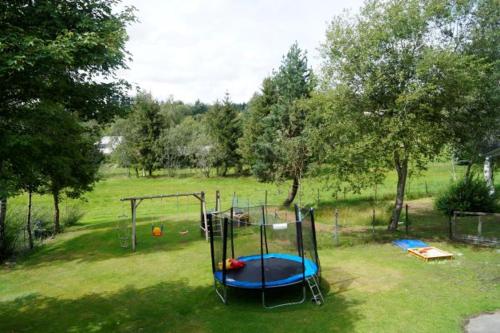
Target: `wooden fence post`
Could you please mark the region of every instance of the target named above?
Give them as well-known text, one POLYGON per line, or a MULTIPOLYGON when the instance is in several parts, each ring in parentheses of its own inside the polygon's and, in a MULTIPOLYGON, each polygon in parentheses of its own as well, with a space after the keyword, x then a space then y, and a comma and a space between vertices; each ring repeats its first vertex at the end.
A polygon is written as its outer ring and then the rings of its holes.
POLYGON ((334 234, 335 244, 338 245, 339 245, 339 232, 338 215, 338 209, 335 209, 335 229, 334 234))
POLYGON ((478 218, 478 227, 477 229, 478 237, 481 237, 482 235, 482 222, 481 215, 479 215, 478 218))
POLYGON ((376 208, 372 207, 372 234, 376 233, 375 232, 375 221, 376 217, 375 213, 375 209, 376 208))

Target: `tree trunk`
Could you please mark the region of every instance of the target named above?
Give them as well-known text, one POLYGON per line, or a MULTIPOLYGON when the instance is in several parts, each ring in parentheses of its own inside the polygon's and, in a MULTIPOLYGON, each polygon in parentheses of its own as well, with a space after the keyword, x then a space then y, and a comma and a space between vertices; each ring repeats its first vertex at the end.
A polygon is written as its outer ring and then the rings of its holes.
POLYGON ((32 191, 30 190, 28 190, 28 211, 26 227, 28 236, 29 246, 30 249, 33 249, 34 246, 33 239, 31 224, 32 208, 32 191))
POLYGON ((5 249, 6 229, 5 225, 6 225, 7 202, 7 198, 4 198, 0 199, 0 261, 6 256, 5 249))
POLYGON ((54 234, 56 234, 60 233, 61 229, 60 224, 60 218, 59 201, 60 203, 59 191, 55 191, 53 192, 54 208, 54 234))
POLYGON ((211 169, 208 167, 206 168, 202 168, 202 172, 206 178, 209 178, 210 176, 211 169))
POLYGON ((300 183, 299 184, 299 179, 298 177, 294 177, 291 189, 288 196, 284 202, 283 204, 285 207, 289 207, 294 200, 298 191, 300 183))
POLYGON ((470 161, 467 165, 466 171, 465 174, 465 179, 469 179, 470 177, 471 170, 472 166, 472 164, 470 161))
POLYGON ((484 165, 484 169, 483 169, 485 181, 487 185, 489 192, 489 193, 492 197, 495 193, 494 178, 493 179, 494 171, 493 173, 494 167, 491 155, 485 158, 484 165))
POLYGON ((397 230, 401 212, 403 207, 405 191, 406 184, 408 171, 408 158, 406 157, 401 161, 398 153, 395 153, 395 165, 398 177, 396 198, 395 202, 395 206, 393 210, 390 222, 388 228, 388 230, 394 231, 397 230))
POLYGON ((151 168, 152 167, 148 168, 148 176, 151 177, 153 173, 153 169, 151 168))
POLYGON ((139 178, 140 174, 139 176, 139 170, 136 166, 134 169, 135 169, 135 173, 137 178, 139 178))

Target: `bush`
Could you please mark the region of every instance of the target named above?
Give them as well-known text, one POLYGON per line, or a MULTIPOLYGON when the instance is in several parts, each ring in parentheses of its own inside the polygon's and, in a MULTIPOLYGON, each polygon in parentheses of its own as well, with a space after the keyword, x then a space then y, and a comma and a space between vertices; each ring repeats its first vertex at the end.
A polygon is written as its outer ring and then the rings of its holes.
POLYGON ((14 206, 10 206, 7 212, 5 228, 5 237, 4 241, 0 250, 0 262, 6 259, 15 254, 18 249, 23 246, 23 232, 25 223, 24 218, 25 212, 21 209, 14 206))
POLYGON ((436 209, 449 216, 453 215, 453 211, 489 212, 494 212, 496 207, 494 196, 489 195, 489 190, 484 181, 478 177, 471 176, 461 180, 458 182, 451 185, 445 192, 438 196, 435 202, 436 209))
POLYGON ((62 224, 64 227, 68 227, 76 225, 81 219, 84 215, 84 212, 76 206, 70 206, 72 207, 67 207, 67 208, 64 214, 61 219, 62 224))

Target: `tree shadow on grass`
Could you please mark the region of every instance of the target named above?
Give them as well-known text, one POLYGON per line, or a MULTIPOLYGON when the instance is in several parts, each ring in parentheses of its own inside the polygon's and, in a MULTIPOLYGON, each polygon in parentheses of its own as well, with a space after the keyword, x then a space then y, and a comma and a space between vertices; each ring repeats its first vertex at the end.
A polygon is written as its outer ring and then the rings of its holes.
POLYGON ((98 230, 87 230, 76 236, 66 240, 60 239, 41 248, 23 259, 18 265, 28 268, 51 265, 56 261, 72 261, 77 260, 85 262, 99 261, 119 257, 126 257, 138 254, 147 254, 155 252, 164 252, 179 251, 188 247, 191 243, 198 242, 205 242, 204 238, 201 234, 198 224, 192 223, 179 223, 173 222, 164 224, 164 233, 162 237, 153 237, 151 234, 151 224, 147 223, 142 223, 137 225, 137 243, 136 252, 132 251, 130 238, 123 243, 128 247, 122 247, 117 230, 113 228, 98 230))
POLYGON ((61 299, 33 294, 10 301, 0 303, 0 311, 2 318, 0 325, 0 332, 293 332, 348 332, 353 331, 354 324, 362 317, 355 308, 360 304, 338 295, 329 296, 325 305, 317 306, 309 303, 272 310, 266 310, 261 307, 260 301, 255 302, 255 295, 241 296, 229 305, 223 305, 216 296, 211 286, 192 287, 185 280, 176 282, 162 283, 141 289, 128 286, 115 293, 89 294, 77 299, 61 299))

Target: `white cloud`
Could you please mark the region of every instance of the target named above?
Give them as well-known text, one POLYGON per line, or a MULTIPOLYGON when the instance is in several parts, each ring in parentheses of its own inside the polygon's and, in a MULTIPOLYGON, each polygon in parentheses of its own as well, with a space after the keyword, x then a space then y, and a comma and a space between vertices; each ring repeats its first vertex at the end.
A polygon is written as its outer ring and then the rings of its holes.
POLYGON ((335 15, 341 14, 343 8, 358 9, 363 0, 348 1, 306 0, 287 1, 282 0, 126 0, 123 4, 135 6, 138 10, 137 15, 140 21, 130 26, 128 30, 130 38, 126 48, 132 53, 133 60, 129 65, 130 69, 120 72, 120 76, 148 91, 158 98, 165 99, 172 95, 177 99, 193 103, 197 98, 208 103, 222 97, 227 90, 235 102, 246 102, 258 90, 263 79, 279 66, 282 56, 294 41, 298 41, 300 47, 308 51, 309 61, 314 68, 318 67, 320 61, 317 49, 324 36, 327 24, 335 15))

